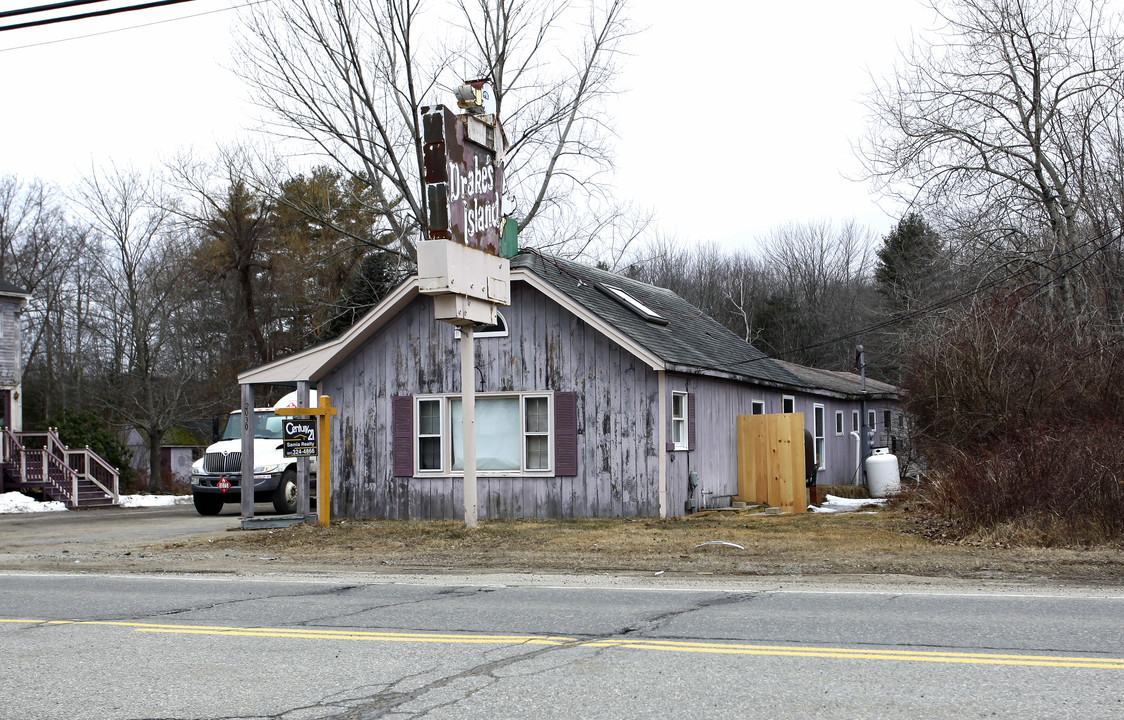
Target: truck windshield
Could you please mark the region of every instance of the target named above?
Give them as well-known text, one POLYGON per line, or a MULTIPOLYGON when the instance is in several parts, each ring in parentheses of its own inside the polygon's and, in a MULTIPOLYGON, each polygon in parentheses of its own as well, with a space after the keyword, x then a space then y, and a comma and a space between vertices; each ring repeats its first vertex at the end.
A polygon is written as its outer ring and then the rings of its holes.
MULTIPOLYGON (((254 437, 261 439, 282 439, 282 418, 271 411, 257 411, 255 415, 254 437)), ((241 411, 230 413, 222 438, 224 440, 241 439, 241 411)))

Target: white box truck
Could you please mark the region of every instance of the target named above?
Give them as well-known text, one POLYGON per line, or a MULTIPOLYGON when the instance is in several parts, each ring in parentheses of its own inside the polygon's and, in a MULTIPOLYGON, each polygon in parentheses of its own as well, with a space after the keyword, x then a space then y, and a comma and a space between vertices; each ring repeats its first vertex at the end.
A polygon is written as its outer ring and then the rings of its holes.
MULTIPOLYGON (((253 473, 255 502, 272 502, 276 511, 282 514, 291 514, 297 512, 298 489, 296 467, 297 459, 283 456, 283 417, 275 413, 276 408, 297 406, 297 394, 293 392, 283 397, 271 408, 256 408, 254 422, 254 464, 253 473)), ((242 453, 241 426, 241 410, 231 412, 220 440, 209 446, 204 456, 193 464, 191 474, 191 488, 195 508, 202 515, 218 515, 225 503, 241 503, 242 453)), ((317 462, 314 456, 309 464, 310 498, 315 496, 315 477, 317 470, 317 462)), ((309 405, 315 408, 317 401, 316 392, 311 392, 309 405)))

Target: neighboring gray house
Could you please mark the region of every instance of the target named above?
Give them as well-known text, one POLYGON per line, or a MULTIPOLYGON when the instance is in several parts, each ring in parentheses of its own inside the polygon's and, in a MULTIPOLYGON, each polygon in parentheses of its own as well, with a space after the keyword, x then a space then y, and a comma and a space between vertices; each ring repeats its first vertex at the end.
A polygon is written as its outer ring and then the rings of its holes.
MULTIPOLYGON (((191 481, 191 467, 194 461, 203 456, 208 445, 204 441, 191 444, 175 444, 165 443, 161 448, 161 468, 165 481, 177 481, 186 485, 191 481)), ((146 438, 136 428, 128 428, 125 432, 124 444, 127 450, 131 453, 129 463, 133 470, 142 481, 141 484, 147 484, 147 478, 150 473, 148 444, 146 438)), ((175 434, 182 436, 190 434, 184 429, 175 434)))
POLYGON ((30 294, 7 281, 0 279, 0 426, 7 427, 15 431, 22 431, 22 342, 20 317, 30 298, 30 294))
MULTIPOLYGON (((851 482, 857 461, 847 442, 852 414, 860 409, 857 376, 818 371, 772 360, 670 291, 564 260, 524 251, 511 261, 511 306, 500 308, 501 324, 476 332, 478 489, 481 518, 679 516, 687 512, 689 471, 699 477, 698 505, 723 505, 737 493, 736 417, 741 414, 802 412, 817 441, 821 484, 851 482)), ((332 432, 333 515, 358 518, 452 519, 461 517, 459 358, 454 326, 434 320, 432 298, 419 293, 417 277, 403 283, 341 338, 240 374, 241 384, 314 383, 339 411, 332 432)), ((899 416, 893 388, 881 386, 868 406, 880 423, 884 410, 899 416)))

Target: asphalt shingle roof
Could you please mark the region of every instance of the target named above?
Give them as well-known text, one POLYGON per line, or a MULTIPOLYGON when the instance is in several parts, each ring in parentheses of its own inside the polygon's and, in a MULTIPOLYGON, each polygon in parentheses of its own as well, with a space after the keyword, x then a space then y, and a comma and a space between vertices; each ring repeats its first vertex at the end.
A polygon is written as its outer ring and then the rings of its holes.
POLYGON ((27 295, 28 294, 26 290, 20 288, 7 280, 0 279, 0 293, 5 294, 27 295))
MULTIPOLYGON (((852 372, 826 370, 799 365, 778 360, 776 362, 810 384, 820 388, 854 397, 858 397, 863 394, 861 376, 852 372)), ((884 399, 898 399, 900 392, 899 388, 893 385, 872 379, 866 379, 866 394, 867 398, 884 399)))
POLYGON ((667 363, 799 388, 809 386, 806 382, 671 291, 581 264, 555 257, 524 251, 512 258, 510 267, 527 269, 607 322, 667 363), (667 320, 666 325, 649 322, 620 302, 610 298, 598 285, 619 287, 667 320))

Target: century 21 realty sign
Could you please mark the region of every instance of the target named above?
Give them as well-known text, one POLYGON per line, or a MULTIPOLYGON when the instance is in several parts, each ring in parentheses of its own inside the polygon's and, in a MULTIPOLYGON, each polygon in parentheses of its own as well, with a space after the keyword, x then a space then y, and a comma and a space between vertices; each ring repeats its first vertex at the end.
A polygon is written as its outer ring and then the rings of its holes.
POLYGON ((499 255, 501 223, 502 166, 495 160, 500 142, 500 132, 489 116, 455 115, 445 106, 422 107, 423 151, 424 177, 426 185, 430 239, 445 239, 479 249, 494 255, 499 255))

